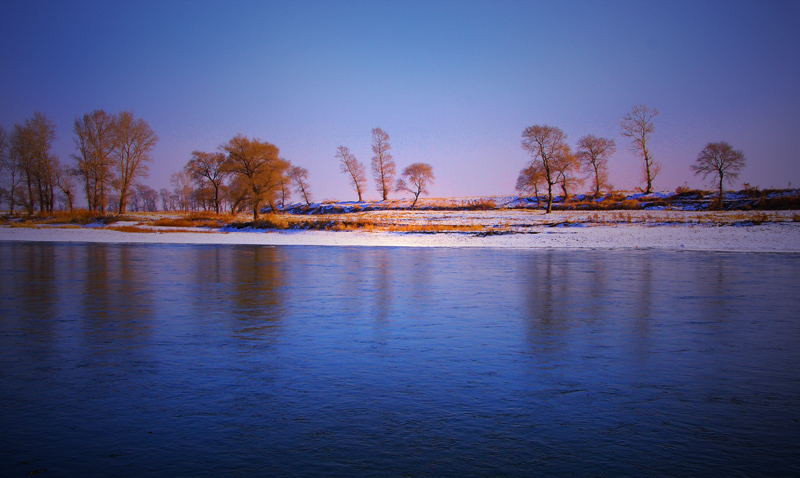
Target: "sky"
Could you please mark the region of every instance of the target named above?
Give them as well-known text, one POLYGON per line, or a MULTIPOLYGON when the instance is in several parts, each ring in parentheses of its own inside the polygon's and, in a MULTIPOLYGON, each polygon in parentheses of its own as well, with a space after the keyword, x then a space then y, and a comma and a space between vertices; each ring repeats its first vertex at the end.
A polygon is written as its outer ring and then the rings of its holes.
POLYGON ((52 151, 67 163, 75 151, 72 127, 75 118, 98 108, 111 113, 128 110, 147 121, 159 137, 145 185, 170 188, 169 177, 187 163, 193 150, 213 152, 238 133, 275 144, 284 158, 309 170, 314 200, 355 200, 356 194, 335 157, 337 146, 347 146, 368 169, 368 199, 380 198, 369 172, 372 127, 387 131, 398 172, 413 162, 431 163, 436 177, 430 197, 460 197, 513 194, 517 176, 532 158, 520 147, 522 130, 541 123, 562 128, 572 148, 587 133, 616 140, 618 150, 609 160, 610 180, 616 189, 629 190, 642 186, 641 162, 620 134, 619 120, 636 104, 645 104, 660 111, 651 142, 654 159, 663 165, 654 189, 669 192, 682 185, 711 188, 711 183, 693 175, 690 166, 707 143, 725 141, 745 153, 747 164, 734 188, 745 182, 765 188, 800 187, 800 27, 800 0, 724 1, 260 1, 23 1, 2 3, 0 21, 0 123, 8 130, 40 111, 55 122, 58 135, 52 151))

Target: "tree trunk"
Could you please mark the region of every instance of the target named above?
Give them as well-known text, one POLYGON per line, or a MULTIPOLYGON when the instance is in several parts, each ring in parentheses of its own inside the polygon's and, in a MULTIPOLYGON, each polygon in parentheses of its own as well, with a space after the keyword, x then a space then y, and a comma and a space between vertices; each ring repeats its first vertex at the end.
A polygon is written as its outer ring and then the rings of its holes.
POLYGON ((413 202, 410 208, 412 210, 413 210, 415 206, 419 196, 421 192, 422 191, 417 191, 419 192, 415 193, 415 197, 413 202))
POLYGON ((645 155, 646 174, 646 178, 647 184, 645 194, 650 194, 652 191, 652 187, 651 168, 650 159, 646 156, 645 155))
POLYGON ((597 167, 595 166, 596 186, 595 194, 595 198, 598 198, 600 195, 600 188, 599 175, 599 171, 597 167))
POLYGON ((553 194, 552 191, 552 182, 551 184, 548 180, 548 200, 546 213, 551 213, 552 211, 553 194))
POLYGON ((27 182, 28 195, 27 202, 26 206, 28 211, 29 216, 33 215, 34 210, 33 195, 32 181, 29 172, 26 172, 27 182))

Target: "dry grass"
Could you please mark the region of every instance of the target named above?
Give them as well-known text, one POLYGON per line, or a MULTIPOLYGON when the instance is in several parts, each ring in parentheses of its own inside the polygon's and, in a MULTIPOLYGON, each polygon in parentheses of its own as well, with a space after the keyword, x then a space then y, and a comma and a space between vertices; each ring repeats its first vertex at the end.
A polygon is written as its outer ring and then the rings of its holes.
POLYGON ((27 221, 35 222, 41 224, 75 224, 84 225, 99 222, 109 224, 121 220, 121 217, 113 214, 105 214, 94 211, 90 211, 85 209, 76 209, 70 212, 66 211, 56 211, 52 213, 37 213, 36 215, 27 217, 27 221))
POLYGON ((9 223, 9 226, 13 228, 38 228, 42 227, 38 224, 30 221, 23 221, 21 222, 13 222, 9 223))
POLYGON ((161 218, 152 222, 152 225, 166 227, 203 227, 218 228, 226 225, 233 221, 236 217, 226 214, 218 214, 210 212, 198 212, 189 214, 184 217, 172 218, 161 218))
POLYGON ((462 209, 471 210, 487 210, 496 209, 497 205, 495 201, 490 199, 480 199, 478 200, 469 201, 462 209))

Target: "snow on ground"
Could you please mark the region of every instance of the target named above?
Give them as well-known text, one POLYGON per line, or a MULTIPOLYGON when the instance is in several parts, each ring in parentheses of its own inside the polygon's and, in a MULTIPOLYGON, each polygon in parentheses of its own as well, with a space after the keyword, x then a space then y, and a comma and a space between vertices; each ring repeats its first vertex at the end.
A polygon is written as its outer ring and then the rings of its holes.
POLYGON ((473 233, 437 233, 433 234, 375 231, 266 231, 224 232, 207 230, 202 232, 121 232, 103 228, 17 227, 0 226, 0 241, 28 241, 51 242, 171 244, 232 244, 273 245, 352 246, 435 247, 476 247, 532 249, 551 248, 636 249, 800 253, 800 222, 771 222, 758 225, 724 226, 685 223, 652 225, 642 224, 584 225, 580 227, 535 225, 527 227, 522 233, 479 236, 473 233))

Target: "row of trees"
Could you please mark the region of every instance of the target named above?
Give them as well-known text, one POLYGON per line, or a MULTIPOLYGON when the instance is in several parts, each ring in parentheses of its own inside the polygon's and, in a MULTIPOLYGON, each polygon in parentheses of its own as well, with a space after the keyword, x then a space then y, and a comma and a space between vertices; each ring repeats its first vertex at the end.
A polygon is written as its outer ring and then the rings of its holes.
POLYGON ((299 192, 308 205, 311 201, 311 192, 308 182, 309 173, 305 168, 294 166, 288 160, 281 158, 279 148, 271 143, 239 134, 220 147, 218 152, 193 151, 190 159, 182 170, 172 175, 170 181, 173 186, 179 209, 185 210, 203 208, 219 213, 225 203, 230 206, 231 212, 236 213, 247 207, 253 208, 254 220, 258 218, 259 211, 265 203, 274 209, 285 204, 293 187, 299 192))
MULTIPOLYGON (((147 175, 147 165, 158 138, 145 120, 135 118, 129 110, 111 115, 102 110, 96 110, 75 119, 73 129, 76 152, 72 163, 64 164, 50 150, 55 137, 55 124, 39 111, 9 132, 0 127, 0 195, 9 203, 12 214, 18 203, 31 215, 36 211, 53 212, 57 190, 61 192, 71 210, 80 183, 85 193, 89 209, 104 212, 111 206, 122 214, 128 209, 154 211, 160 198, 162 209, 204 209, 219 212, 226 205, 235 213, 250 207, 256 220, 262 206, 267 205, 274 210, 286 204, 292 192, 296 192, 309 205, 312 199, 308 170, 280 157, 278 146, 239 134, 213 152, 193 151, 187 165, 169 178, 174 191, 162 189, 159 193, 137 181, 147 175)), ((580 138, 574 154, 562 129, 546 125, 534 125, 523 130, 522 147, 533 157, 517 178, 517 190, 540 197, 539 190, 547 187, 547 212, 552 212, 553 186, 560 185, 566 200, 573 189, 591 177, 595 196, 611 187, 608 183, 608 161, 616 151, 615 140, 589 135, 580 138)), ((379 127, 372 130, 372 173, 377 190, 386 201, 390 192, 406 191, 414 196, 413 208, 435 178, 432 165, 414 162, 403 170, 400 178, 396 178, 396 166, 392 155, 389 135, 379 127)), ((649 149, 650 138, 655 129, 652 121, 660 112, 645 105, 637 105, 620 121, 621 135, 631 141, 631 149, 641 158, 645 193, 650 193, 660 168, 649 149)), ((746 163, 743 153, 722 142, 707 144, 692 167, 695 175, 713 176, 722 198, 724 182, 735 180, 746 163)), ((365 166, 344 146, 339 146, 335 156, 361 202, 367 186, 365 166)))
MULTIPOLYGON (((520 173, 517 180, 516 189, 521 192, 535 195, 538 205, 540 188, 547 188, 547 213, 552 212, 553 186, 561 185, 565 201, 573 187, 584 182, 587 174, 592 179, 595 198, 599 196, 602 190, 612 188, 608 182, 608 161, 617 149, 613 139, 587 135, 579 139, 577 150, 573 153, 568 143, 566 134, 559 128, 546 125, 535 125, 525 129, 522 134, 522 148, 530 154, 532 159, 520 173)), ((630 140, 630 149, 641 158, 645 194, 653 193, 653 183, 661 168, 661 164, 655 161, 649 147, 652 134, 655 130, 653 119, 660 114, 658 110, 644 105, 636 105, 620 122, 621 136, 630 140)), ((734 149, 726 142, 707 144, 691 167, 696 175, 702 175, 705 180, 710 174, 718 184, 719 206, 722 207, 723 183, 735 180, 745 165, 745 158, 742 152, 734 149)))
MULTIPOLYGON (((373 128, 372 133, 372 154, 371 165, 376 188, 384 201, 388 199, 388 195, 392 190, 396 192, 405 191, 415 195, 411 208, 414 208, 420 195, 429 193, 428 188, 435 180, 432 166, 427 163, 413 163, 402 171, 400 179, 395 182, 396 170, 396 165, 390 153, 391 147, 388 134, 380 128, 373 128)), ((366 169, 363 163, 359 162, 346 146, 339 146, 335 157, 340 160, 340 171, 348 176, 351 184, 357 193, 359 202, 363 200, 362 195, 367 186, 365 173, 366 169)))
MULTIPOLYGON (((294 191, 308 206, 312 200, 308 170, 280 157, 278 146, 256 139, 251 139, 240 134, 221 146, 217 152, 192 151, 192 156, 183 169, 171 175, 172 193, 161 190, 162 202, 181 209, 207 209, 219 212, 226 204, 234 214, 246 207, 252 208, 255 219, 263 205, 267 205, 274 210, 287 204, 294 191)), ((372 133, 373 144, 372 172, 379 193, 385 201, 391 191, 407 191, 414 195, 413 209, 421 193, 426 195, 428 186, 434 181, 433 167, 425 163, 415 163, 408 166, 396 181, 396 166, 390 153, 391 147, 388 134, 380 128, 373 128, 372 133)), ((339 146, 335 156, 340 162, 341 171, 347 175, 361 202, 367 186, 365 166, 344 146, 339 146)))
POLYGON ((83 185, 89 209, 105 212, 112 197, 116 209, 124 214, 130 198, 152 202, 152 194, 136 182, 147 175, 147 163, 152 160, 150 153, 159 139, 145 120, 135 118, 132 112, 124 111, 117 114, 109 114, 100 109, 75 119, 73 129, 76 153, 71 156, 74 162, 64 163, 50 151, 56 136, 55 123, 39 111, 21 124, 16 124, 10 134, 0 127, 0 180, 4 181, 0 193, 9 204, 12 215, 18 203, 32 215, 37 208, 41 212, 53 212, 56 190, 61 190, 71 211, 78 190, 77 181, 83 185))
POLYGON ((74 182, 67 170, 61 164, 58 157, 49 152, 55 137, 55 124, 44 115, 37 112, 23 123, 15 125, 9 134, 0 125, 0 170, 5 185, 0 191, 5 199, 9 201, 12 214, 17 203, 23 207, 31 214, 38 209, 43 212, 52 212, 54 208, 56 189, 60 189, 68 196, 71 204, 74 191, 74 182))

